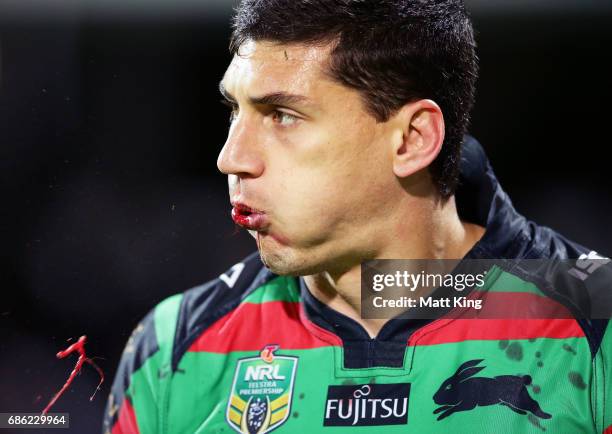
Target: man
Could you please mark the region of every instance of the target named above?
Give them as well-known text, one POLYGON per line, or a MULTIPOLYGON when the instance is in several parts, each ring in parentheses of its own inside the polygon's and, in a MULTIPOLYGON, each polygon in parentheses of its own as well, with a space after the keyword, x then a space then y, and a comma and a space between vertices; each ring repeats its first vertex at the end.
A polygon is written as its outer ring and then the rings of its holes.
MULTIPOLYGON (((547 228, 539 227, 518 214, 498 183, 479 143, 464 135, 473 99, 477 68, 472 27, 461 0, 421 0, 243 0, 237 10, 232 41, 233 58, 219 87, 232 111, 228 138, 217 160, 220 171, 228 175, 232 218, 256 239, 258 251, 211 282, 165 300, 144 319, 128 341, 108 404, 104 429, 113 433, 329 432, 476 433, 506 432, 611 433, 612 415, 605 401, 612 391, 604 375, 611 367, 609 322, 584 318, 517 319, 431 318, 362 319, 361 314, 361 263, 379 259, 500 259, 504 265, 489 274, 483 292, 507 291, 545 298, 557 289, 526 264, 528 259, 600 258, 547 228)), ((571 304, 572 299, 556 297, 557 302, 571 304)))

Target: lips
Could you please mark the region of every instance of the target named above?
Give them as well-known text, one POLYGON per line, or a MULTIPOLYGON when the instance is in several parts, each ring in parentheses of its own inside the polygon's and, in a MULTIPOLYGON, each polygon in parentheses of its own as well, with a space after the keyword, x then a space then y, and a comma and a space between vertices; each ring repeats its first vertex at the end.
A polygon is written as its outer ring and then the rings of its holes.
POLYGON ((232 218, 235 223, 247 229, 259 231, 265 229, 268 225, 268 219, 265 213, 252 208, 244 204, 237 202, 232 203, 233 207, 231 213, 232 218))

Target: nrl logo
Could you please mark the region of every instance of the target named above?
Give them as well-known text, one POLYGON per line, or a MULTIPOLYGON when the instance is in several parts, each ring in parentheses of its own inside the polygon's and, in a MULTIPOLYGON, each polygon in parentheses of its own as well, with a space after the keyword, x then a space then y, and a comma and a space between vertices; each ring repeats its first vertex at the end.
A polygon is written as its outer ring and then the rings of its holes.
POLYGON ((241 434, 265 434, 277 428, 285 422, 289 416, 295 375, 298 357, 280 356, 273 353, 279 349, 279 345, 266 345, 258 357, 240 359, 237 364, 226 414, 227 421, 231 427, 241 434))

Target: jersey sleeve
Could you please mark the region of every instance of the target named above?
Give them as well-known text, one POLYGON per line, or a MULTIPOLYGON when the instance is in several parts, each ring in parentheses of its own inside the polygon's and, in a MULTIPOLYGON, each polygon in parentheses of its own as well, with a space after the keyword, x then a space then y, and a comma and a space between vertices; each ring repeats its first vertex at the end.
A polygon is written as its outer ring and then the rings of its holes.
POLYGON ((595 377, 593 383, 595 387, 592 391, 593 403, 595 410, 595 424, 599 433, 608 434, 612 434, 612 335, 612 321, 608 321, 603 333, 603 336, 595 357, 595 377))
POLYGON ((106 406, 103 422, 103 434, 141 434, 158 433, 163 422, 163 413, 171 371, 172 350, 179 308, 183 295, 179 294, 168 298, 160 303, 137 325, 127 342, 120 361, 106 406))

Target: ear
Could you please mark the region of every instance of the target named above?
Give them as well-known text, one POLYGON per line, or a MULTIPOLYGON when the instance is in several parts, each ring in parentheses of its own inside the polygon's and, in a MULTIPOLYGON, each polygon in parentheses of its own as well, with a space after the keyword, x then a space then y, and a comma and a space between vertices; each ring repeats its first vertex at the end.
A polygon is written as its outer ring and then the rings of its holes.
POLYGON ((475 360, 470 360, 466 362, 459 366, 454 375, 458 374, 465 369, 475 366, 481 363, 484 359, 473 359, 475 360))
POLYGON ((429 166, 439 153, 441 149, 445 134, 444 118, 440 107, 432 100, 424 99, 409 103, 403 106, 393 119, 398 132, 397 139, 393 145, 393 169, 396 176, 404 178, 411 175, 429 166))
POLYGON ((457 380, 460 382, 476 374, 485 368, 486 367, 474 367, 463 370, 461 373, 460 372, 457 376, 457 380))

